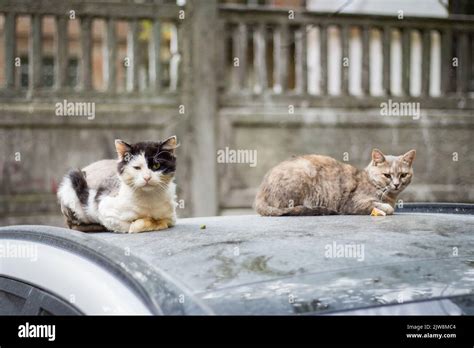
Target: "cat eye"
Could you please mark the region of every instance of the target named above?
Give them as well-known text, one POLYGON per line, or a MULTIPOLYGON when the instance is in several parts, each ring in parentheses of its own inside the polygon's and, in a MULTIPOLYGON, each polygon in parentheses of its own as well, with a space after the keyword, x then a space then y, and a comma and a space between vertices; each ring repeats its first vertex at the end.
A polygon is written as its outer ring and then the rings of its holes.
POLYGON ((134 166, 133 168, 137 170, 140 170, 142 168, 139 166, 134 166))
POLYGON ((391 175, 386 173, 384 173, 384 176, 387 178, 391 178, 391 175))
POLYGON ((152 170, 158 170, 160 167, 160 163, 157 163, 152 166, 152 170))
POLYGON ((407 173, 403 173, 399 176, 402 178, 405 178, 408 174, 407 173))

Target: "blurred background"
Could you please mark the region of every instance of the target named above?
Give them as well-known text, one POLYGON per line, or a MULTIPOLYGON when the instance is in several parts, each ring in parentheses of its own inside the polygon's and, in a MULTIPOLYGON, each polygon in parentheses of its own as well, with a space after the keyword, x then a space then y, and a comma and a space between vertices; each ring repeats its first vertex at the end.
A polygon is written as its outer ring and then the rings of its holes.
POLYGON ((387 154, 401 154, 416 147, 415 179, 400 198, 405 202, 474 202, 473 101, 474 84, 473 63, 474 2, 461 0, 335 0, 331 1, 313 0, 179 0, 0 0, 0 225, 19 224, 63 225, 55 195, 59 181, 70 167, 82 167, 98 159, 115 157, 114 139, 120 138, 130 142, 161 139, 176 133, 180 141, 177 176, 180 217, 249 213, 257 187, 268 169, 294 154, 320 153, 362 168, 369 163, 371 148, 377 147, 387 154), (57 115, 57 103, 77 103, 95 107, 93 117, 78 113, 65 116, 57 115), (408 113, 397 114, 393 107, 413 106, 408 113), (391 116, 380 111, 388 105, 394 111, 391 116), (220 151, 227 153, 223 160, 218 159, 220 151), (255 160, 249 163, 250 154, 255 154, 255 160))

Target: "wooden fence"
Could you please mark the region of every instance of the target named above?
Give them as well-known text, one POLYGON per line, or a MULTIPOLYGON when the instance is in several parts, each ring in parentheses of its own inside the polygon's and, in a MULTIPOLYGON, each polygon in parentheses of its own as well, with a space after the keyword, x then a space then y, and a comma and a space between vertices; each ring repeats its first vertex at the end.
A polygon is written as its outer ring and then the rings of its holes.
POLYGON ((113 139, 120 137, 128 140, 155 139, 176 133, 181 141, 177 177, 182 216, 212 215, 237 209, 249 209, 258 183, 268 168, 293 153, 320 152, 339 158, 347 153, 350 162, 359 165, 366 163, 371 146, 384 147, 389 152, 398 152, 413 147, 421 149, 417 171, 420 180, 406 196, 414 200, 474 201, 470 169, 474 161, 472 150, 473 107, 472 88, 473 73, 472 56, 474 22, 469 18, 398 18, 394 16, 314 13, 300 9, 271 9, 263 7, 219 5, 216 0, 201 2, 188 0, 185 7, 160 1, 106 1, 2 0, 0 4, 0 14, 3 18, 3 85, 0 91, 0 175, 0 215, 4 223, 52 221, 42 217, 57 214, 54 190, 62 174, 70 166, 82 166, 100 157, 113 157, 113 139), (44 17, 54 18, 54 85, 43 86, 42 21, 44 17), (28 85, 24 87, 18 82, 17 49, 17 20, 21 15, 30 18, 28 41, 28 85), (68 82, 68 24, 72 12, 79 23, 80 50, 78 84, 72 87, 68 82), (394 102, 419 102, 424 116, 418 123, 406 118, 380 118, 380 105, 389 99, 394 102), (55 103, 67 100, 95 103, 97 116, 92 122, 86 118, 54 116, 55 103), (94 88, 93 23, 98 20, 105 22, 103 45, 103 88, 94 88), (257 150, 259 162, 255 169, 245 164, 216 162, 216 151, 223 148, 257 150), (125 88, 120 90, 117 76, 118 44, 117 22, 127 22, 125 88), (351 87, 352 75, 344 60, 351 56, 354 36, 360 43, 360 66, 356 71, 360 85, 355 93, 351 87), (161 50, 165 23, 174 28, 169 66, 165 80, 161 50), (420 89, 412 88, 415 69, 412 65, 413 34, 419 38, 421 55, 420 89), (373 33, 379 36, 380 91, 373 87, 373 33), (400 37, 401 57, 400 71, 393 70, 394 35, 400 37), (338 88, 335 92, 329 88, 335 81, 330 64, 337 69, 338 88), (400 91, 393 91, 393 77, 400 77, 400 91), (462 167, 450 159, 455 151, 463 161, 462 167), (332 45, 335 34, 339 43, 337 59, 332 45), (140 36, 146 21, 149 32, 145 41, 140 36), (451 164, 437 167, 436 162, 449 160, 451 164), (433 69, 437 55, 439 70, 433 69), (145 71, 144 84, 139 72, 145 71), (442 141, 452 139, 451 146, 442 141))

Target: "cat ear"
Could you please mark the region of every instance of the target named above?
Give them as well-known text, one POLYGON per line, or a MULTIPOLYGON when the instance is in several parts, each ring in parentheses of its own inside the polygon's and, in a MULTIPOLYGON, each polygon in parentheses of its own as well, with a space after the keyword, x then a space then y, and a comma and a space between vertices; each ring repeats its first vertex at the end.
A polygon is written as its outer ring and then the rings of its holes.
POLYGON ((118 156, 120 160, 123 160, 127 153, 129 153, 131 149, 131 146, 127 143, 123 141, 120 139, 116 139, 115 142, 115 146, 118 156))
POLYGON ((416 156, 416 151, 417 150, 413 149, 402 155, 402 160, 407 163, 407 164, 411 166, 416 156))
POLYGON ((375 166, 376 165, 385 162, 385 157, 383 153, 378 149, 377 150, 376 148, 372 150, 372 160, 375 166))
POLYGON ((177 137, 175 135, 168 138, 161 142, 161 149, 164 150, 171 152, 174 156, 175 153, 175 149, 180 146, 179 145, 177 141, 177 137))

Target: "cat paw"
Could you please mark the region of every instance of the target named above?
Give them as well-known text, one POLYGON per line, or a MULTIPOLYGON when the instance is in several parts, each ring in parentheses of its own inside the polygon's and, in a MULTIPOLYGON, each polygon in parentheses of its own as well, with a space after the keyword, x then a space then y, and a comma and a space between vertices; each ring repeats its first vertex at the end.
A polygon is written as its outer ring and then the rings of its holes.
POLYGON ((130 225, 128 233, 136 233, 148 231, 150 231, 153 229, 150 229, 151 224, 149 220, 150 219, 138 219, 134 221, 133 221, 130 225))
POLYGON ((172 227, 172 225, 170 225, 164 220, 154 220, 155 224, 155 226, 154 230, 159 231, 157 230, 162 230, 166 229, 170 227, 172 227))
POLYGON ((150 218, 145 218, 143 219, 138 219, 132 222, 129 229, 129 233, 136 233, 150 231, 156 231, 166 229, 169 227, 165 220, 157 220, 150 218))
POLYGON ((394 211, 394 209, 390 204, 384 203, 379 203, 375 205, 375 209, 376 208, 382 211, 387 215, 393 215, 394 211))

